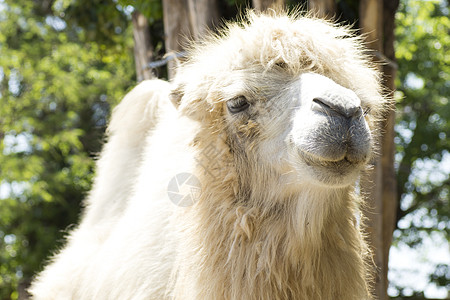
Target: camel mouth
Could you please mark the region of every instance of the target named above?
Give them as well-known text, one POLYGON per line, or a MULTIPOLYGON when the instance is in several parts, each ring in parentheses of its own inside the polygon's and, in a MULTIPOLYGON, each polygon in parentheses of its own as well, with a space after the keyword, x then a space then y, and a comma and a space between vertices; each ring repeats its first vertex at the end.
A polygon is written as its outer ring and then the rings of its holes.
POLYGON ((357 164, 357 162, 353 162, 349 159, 347 155, 342 155, 342 158, 336 159, 332 159, 321 157, 307 151, 300 149, 298 151, 301 157, 305 162, 308 165, 314 166, 317 165, 326 167, 331 166, 339 166, 343 164, 350 165, 357 164))
POLYGON ((327 173, 331 175, 341 176, 346 175, 355 171, 359 170, 363 162, 353 160, 349 157, 348 153, 344 153, 341 158, 332 160, 318 156, 302 149, 298 149, 299 156, 306 165, 322 173, 327 173))

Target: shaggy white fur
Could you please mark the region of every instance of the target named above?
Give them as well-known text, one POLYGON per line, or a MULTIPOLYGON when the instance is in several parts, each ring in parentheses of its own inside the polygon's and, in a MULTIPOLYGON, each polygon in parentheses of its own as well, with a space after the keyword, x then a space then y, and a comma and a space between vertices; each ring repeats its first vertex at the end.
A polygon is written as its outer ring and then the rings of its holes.
POLYGON ((109 128, 109 139, 98 162, 98 173, 81 224, 71 233, 67 245, 37 277, 30 290, 35 299, 348 299, 369 299, 370 257, 355 216, 359 214, 360 198, 354 193, 354 183, 373 155, 377 137, 377 126, 385 101, 381 95, 378 74, 363 53, 361 41, 348 30, 318 19, 274 13, 257 15, 250 11, 246 21, 231 25, 219 36, 211 37, 193 48, 188 62, 181 66, 173 83, 156 80, 142 83, 129 94, 114 111, 109 128), (178 207, 169 200, 167 190, 169 182, 180 173, 192 174, 200 181, 201 191, 196 193, 196 202, 191 207, 178 207))

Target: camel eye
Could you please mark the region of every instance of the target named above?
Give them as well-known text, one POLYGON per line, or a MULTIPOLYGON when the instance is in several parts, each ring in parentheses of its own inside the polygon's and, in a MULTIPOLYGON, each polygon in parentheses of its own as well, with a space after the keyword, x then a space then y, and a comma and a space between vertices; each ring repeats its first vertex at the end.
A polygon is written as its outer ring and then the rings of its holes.
POLYGON ((230 113, 234 114, 237 113, 241 112, 247 109, 250 105, 250 104, 244 96, 240 96, 227 101, 227 107, 230 113))

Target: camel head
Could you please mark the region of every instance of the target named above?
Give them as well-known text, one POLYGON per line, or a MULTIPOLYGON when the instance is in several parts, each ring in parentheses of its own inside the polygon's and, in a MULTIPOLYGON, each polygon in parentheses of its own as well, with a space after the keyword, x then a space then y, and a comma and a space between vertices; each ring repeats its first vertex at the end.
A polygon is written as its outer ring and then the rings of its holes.
POLYGON ((321 20, 306 18, 294 18, 283 15, 275 18, 250 14, 250 21, 242 26, 230 25, 223 37, 213 38, 193 51, 191 60, 181 68, 175 82, 174 97, 178 107, 185 114, 197 119, 209 130, 208 136, 221 136, 225 145, 216 144, 217 148, 226 147, 241 177, 255 185, 267 182, 276 182, 280 185, 302 184, 336 188, 348 186, 354 183, 358 175, 367 165, 373 154, 376 137, 376 124, 384 101, 379 91, 378 74, 363 53, 360 40, 352 35, 348 29, 336 26, 321 20))

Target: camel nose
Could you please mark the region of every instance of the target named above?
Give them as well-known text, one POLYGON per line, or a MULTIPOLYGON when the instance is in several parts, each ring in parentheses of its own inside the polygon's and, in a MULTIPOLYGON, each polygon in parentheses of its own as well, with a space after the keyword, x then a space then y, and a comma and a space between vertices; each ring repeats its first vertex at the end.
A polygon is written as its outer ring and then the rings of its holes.
POLYGON ((324 113, 330 115, 337 114, 349 119, 354 118, 360 117, 362 114, 362 109, 359 103, 359 99, 352 97, 344 97, 341 95, 328 95, 330 94, 317 97, 312 100, 312 110, 324 113))

